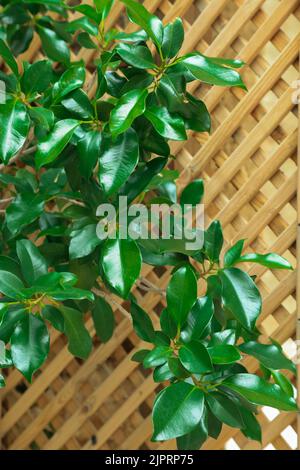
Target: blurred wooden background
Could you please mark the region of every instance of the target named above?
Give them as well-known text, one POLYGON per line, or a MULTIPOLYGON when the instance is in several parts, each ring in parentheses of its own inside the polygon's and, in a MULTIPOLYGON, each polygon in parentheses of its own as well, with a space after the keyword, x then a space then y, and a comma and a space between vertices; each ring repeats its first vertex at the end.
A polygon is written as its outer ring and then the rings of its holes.
MULTIPOLYGON (((297 218, 296 198, 297 176, 297 113, 292 98, 299 76, 298 65, 300 30, 300 5, 298 0, 145 0, 145 6, 165 21, 171 21, 178 16, 182 17, 186 31, 186 40, 183 53, 196 49, 208 55, 243 59, 247 64, 242 73, 248 92, 238 89, 211 88, 196 82, 191 87, 194 93, 204 100, 213 116, 213 130, 211 135, 190 133, 189 141, 172 145, 176 160, 174 167, 181 171, 179 186, 196 177, 203 177, 206 183, 205 199, 207 223, 214 218, 221 219, 228 244, 245 237, 247 249, 262 252, 275 251, 286 257, 295 265, 296 253, 295 247, 297 218)), ((114 337, 109 343, 101 346, 95 337, 93 353, 86 362, 73 358, 67 350, 65 338, 56 332, 52 332, 52 345, 50 358, 30 387, 17 371, 10 372, 5 389, 1 391, 2 415, 0 422, 0 433, 3 449, 175 449, 175 442, 162 444, 151 442, 151 410, 156 386, 146 372, 129 358, 140 344, 127 317, 117 310, 118 325, 114 337)), ((260 324, 261 331, 279 341, 290 358, 295 354, 296 294, 296 272, 268 271, 264 268, 255 266, 248 270, 258 276, 258 285, 265 299, 260 324)), ((273 409, 263 408, 259 416, 263 429, 263 446, 247 440, 239 431, 225 427, 218 440, 208 440, 204 449, 295 449, 297 445, 296 416, 290 413, 280 413, 273 409)), ((141 304, 149 311, 156 323, 164 302, 162 298, 152 293, 144 293, 137 290, 136 294, 141 304)), ((114 26, 119 29, 134 30, 134 26, 126 21, 121 3, 117 2, 108 20, 108 27, 114 26)), ((143 274, 152 282, 162 287, 167 285, 169 273, 167 269, 146 267, 143 274)), ((30 50, 22 57, 31 61, 41 56, 39 39, 35 38, 30 50)), ((85 50, 78 55, 73 50, 73 60, 84 57, 93 72, 93 51, 85 50)), ((249 359, 246 364, 252 372, 257 369, 257 361, 249 359)), ((87 325, 93 335, 92 323, 88 318, 87 325)))

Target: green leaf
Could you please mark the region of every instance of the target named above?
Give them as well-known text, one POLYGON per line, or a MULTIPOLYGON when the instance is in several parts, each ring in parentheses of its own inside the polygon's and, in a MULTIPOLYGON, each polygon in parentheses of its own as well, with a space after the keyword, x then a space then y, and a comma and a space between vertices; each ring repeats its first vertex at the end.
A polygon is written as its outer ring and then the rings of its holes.
POLYGON ((81 65, 73 65, 67 69, 61 76, 59 80, 55 83, 52 89, 52 99, 54 104, 55 104, 61 101, 63 97, 64 97, 73 91, 79 88, 84 84, 85 78, 85 68, 81 65))
POLYGON ((175 271, 167 288, 167 298, 168 312, 172 315, 178 326, 182 326, 187 317, 189 312, 196 300, 197 296, 197 281, 194 272, 190 266, 184 266, 175 271))
POLYGON ((49 132, 52 127, 53 127, 54 123, 54 114, 51 110, 41 107, 31 107, 29 110, 29 115, 36 125, 42 126, 46 132, 49 132))
POLYGON ((152 440, 157 441, 162 441, 182 436, 194 430, 199 423, 202 417, 204 408, 204 396, 203 392, 193 385, 183 382, 179 382, 169 386, 160 392, 155 401, 153 411, 153 419, 154 431, 152 440))
POLYGON ((261 254, 251 253, 247 253, 247 254, 240 256, 234 263, 247 262, 253 262, 267 267, 271 269, 293 269, 292 265, 284 258, 279 255, 275 253, 261 254))
POLYGON ((102 297, 98 296, 95 301, 92 310, 92 315, 95 328, 97 335, 102 342, 107 342, 112 337, 114 329, 115 324, 115 320, 113 311, 109 303, 102 297))
POLYGON ((218 438, 221 432, 222 428, 222 422, 218 420, 215 416, 210 410, 211 409, 207 408, 207 421, 208 435, 213 438, 216 439, 218 438))
POLYGON ((0 389, 5 387, 5 381, 2 375, 0 373, 0 389))
POLYGON ((5 348, 5 344, 4 342, 0 340, 0 369, 3 369, 11 367, 14 365, 11 356, 11 351, 5 348))
POLYGON ((172 339, 176 337, 177 331, 177 326, 173 318, 170 314, 167 309, 165 309, 161 312, 160 317, 160 325, 163 332, 165 334, 170 338, 172 339))
POLYGON ((114 0, 94 0, 94 3, 96 7, 97 12, 100 13, 103 20, 107 17, 112 7, 113 3, 114 0))
POLYGON ((218 263, 220 254, 223 244, 223 237, 222 228, 220 222, 216 220, 212 222, 208 229, 206 230, 204 238, 204 250, 209 259, 213 262, 218 263))
POLYGON ((159 173, 163 169, 167 162, 167 158, 158 157, 153 159, 149 162, 142 166, 138 167, 136 171, 131 175, 125 184, 121 189, 120 194, 122 195, 126 195, 128 199, 128 205, 140 194, 141 194, 151 181, 153 177, 159 173))
POLYGON ((20 233, 23 228, 30 224, 39 217, 42 213, 44 208, 45 200, 41 194, 29 193, 19 193, 14 200, 8 207, 6 211, 6 220, 7 226, 10 231, 13 235, 20 233))
POLYGON ((88 49, 97 49, 97 47, 96 43, 95 43, 87 32, 82 32, 80 33, 79 33, 76 39, 80 46, 81 46, 88 49))
POLYGON ((258 289, 251 278, 248 274, 236 268, 227 268, 219 272, 222 284, 222 296, 225 308, 227 308, 241 324, 246 329, 250 330, 254 329, 257 318, 260 313, 262 304, 261 297, 258 289))
POLYGON ((40 25, 37 25, 37 31, 40 37, 42 44, 43 49, 45 53, 48 57, 54 61, 62 62, 67 64, 70 60, 70 51, 69 47, 64 40, 61 39, 56 32, 48 28, 44 27, 40 25))
POLYGON ((237 348, 232 345, 226 344, 221 344, 210 347, 207 349, 213 363, 216 364, 230 364, 235 362, 241 359, 241 356, 237 348))
POLYGON ((224 266, 226 267, 230 267, 237 263, 239 258, 240 258, 244 245, 245 240, 243 239, 244 240, 240 240, 227 250, 224 256, 224 266))
POLYGON ((146 31, 148 35, 159 48, 162 43, 164 30, 163 29, 163 24, 159 18, 149 13, 144 6, 140 4, 133 0, 121 0, 126 6, 130 14, 130 19, 137 24, 146 31))
POLYGON ((113 137, 126 131, 137 117, 144 113, 146 106, 146 99, 148 95, 148 91, 139 89, 137 90, 133 90, 126 93, 120 98, 116 106, 112 111, 110 115, 109 127, 113 137))
POLYGON ((182 118, 178 115, 171 115, 166 107, 161 107, 153 105, 153 106, 147 108, 144 115, 150 121, 157 132, 164 137, 168 139, 179 141, 187 139, 184 122, 182 118))
POLYGON ((137 245, 132 239, 108 239, 104 244, 101 253, 101 263, 105 276, 109 283, 118 293, 122 298, 127 298, 130 291, 133 285, 139 276, 141 268, 141 255, 137 245))
POLYGON ((153 373, 153 381, 157 383, 164 382, 173 378, 175 377, 173 375, 169 368, 167 361, 166 363, 160 366, 156 367, 153 373))
POLYGON ((180 347, 179 352, 179 356, 180 360, 183 365, 188 371, 192 373, 201 374, 209 372, 213 370, 211 359, 207 349, 200 342, 196 341, 191 341, 191 342, 180 347))
POLYGON ((213 392, 208 394, 206 398, 210 408, 211 412, 215 415, 217 419, 231 427, 240 428, 244 428, 245 424, 241 415, 239 407, 235 405, 235 403, 227 397, 218 392, 213 392))
POLYGON ((68 348, 71 353, 75 356, 83 359, 87 359, 91 352, 92 348, 92 341, 90 336, 84 324, 83 314, 79 311, 75 309, 64 306, 60 306, 60 310, 64 318, 65 324, 65 333, 68 339, 69 344, 68 348))
POLYGON ((5 62, 16 76, 18 77, 19 75, 18 67, 17 63, 10 50, 6 44, 1 38, 0 40, 0 54, 1 55, 5 62))
POLYGON ((181 63, 185 65, 195 78, 207 83, 214 85, 223 86, 235 86, 240 87, 246 90, 246 88, 239 73, 232 69, 221 65, 216 63, 212 57, 212 59, 203 55, 198 52, 187 55, 181 59, 181 63))
POLYGON ((43 166, 52 162, 58 157, 69 142, 75 130, 80 124, 77 120, 71 119, 66 119, 57 122, 54 126, 53 130, 43 139, 39 140, 37 151, 35 156, 35 160, 37 169, 39 169, 43 166))
POLYGON ((24 144, 29 130, 30 122, 29 116, 27 112, 26 107, 23 103, 15 100, 9 100, 4 104, 0 104, 0 118, 1 122, 0 133, 0 159, 6 164, 8 163, 11 157, 15 156, 24 144))
POLYGON ((81 258, 87 256, 95 250, 97 246, 101 245, 101 240, 97 237, 96 230, 96 224, 89 224, 77 230, 71 231, 71 239, 69 247, 69 251, 70 259, 74 259, 81 258))
POLYGON ((181 437, 177 438, 177 448, 180 450, 199 450, 206 441, 208 436, 207 421, 207 411, 205 407, 204 409, 203 415, 200 422, 193 431, 181 437))
POLYGON ((38 278, 48 272, 48 267, 47 263, 45 259, 40 253, 37 247, 29 240, 25 239, 17 241, 16 248, 17 254, 20 261, 23 276, 26 282, 30 285, 38 278))
POLYGON ((135 352, 131 358, 131 360, 135 362, 142 363, 149 352, 149 350, 143 349, 136 352, 135 352))
POLYGON ((285 393, 290 397, 294 398, 294 391, 292 383, 289 380, 284 374, 278 371, 272 370, 270 371, 275 383, 280 386, 281 390, 285 393))
POLYGON ((194 304, 187 318, 187 325, 182 331, 181 336, 184 341, 196 340, 201 339, 206 332, 209 326, 214 313, 214 305, 212 299, 208 296, 203 297, 199 297, 194 304))
POLYGON ((261 443, 262 441, 262 436, 260 424, 256 418, 253 413, 252 413, 248 410, 242 407, 239 407, 239 411, 242 417, 245 426, 241 429, 242 433, 249 439, 255 440, 261 443))
POLYGON ((93 293, 87 290, 71 287, 66 287, 61 290, 49 290, 48 292, 49 296, 56 300, 60 301, 71 300, 82 300, 86 299, 92 302, 94 301, 94 297, 93 293))
POLYGON ((174 22, 167 25, 164 28, 163 40, 162 45, 162 51, 163 57, 167 59, 175 57, 178 53, 183 43, 184 37, 184 30, 183 23, 181 18, 176 18, 174 22))
POLYGON ((114 142, 109 136, 104 136, 102 150, 99 162, 99 181, 107 196, 109 196, 117 191, 127 179, 133 171, 138 162, 139 154, 139 149, 137 135, 133 129, 128 129, 125 133, 117 137, 114 142))
POLYGON ((186 129, 187 128, 199 132, 210 132, 211 128, 211 121, 210 114, 204 102, 192 96, 191 94, 187 93, 186 96, 188 103, 184 102, 182 106, 176 110, 184 119, 186 129))
POLYGON ((24 287, 24 285, 20 279, 15 275, 9 272, 0 270, 0 292, 6 296, 15 299, 20 298, 20 292, 24 287))
POLYGON ((154 69, 157 65, 154 63, 152 55, 150 51, 147 47, 140 45, 132 45, 121 43, 117 46, 116 51, 123 60, 128 64, 138 69, 154 69))
POLYGON ((83 176, 88 180, 91 176, 98 160, 101 154, 102 134, 97 130, 87 132, 83 138, 78 142, 77 147, 78 152, 80 161, 80 171, 83 176))
POLYGON ((146 368, 150 368, 159 366, 166 363, 173 353, 172 349, 168 346, 158 346, 146 354, 143 362, 143 366, 146 368))
POLYGON ((190 204, 193 206, 195 206, 200 203, 203 197, 204 193, 204 186, 203 181, 202 179, 198 179, 193 181, 185 187, 181 194, 180 200, 180 204, 183 206, 185 204, 190 204))
POLYGON ((94 114, 94 110, 92 105, 87 95, 82 89, 77 89, 67 95, 61 102, 64 108, 68 110, 73 115, 79 119, 92 119, 94 114))
POLYGON ((25 71, 21 81, 22 90, 28 97, 36 93, 42 93, 47 89, 51 82, 53 73, 52 70, 52 65, 50 61, 46 60, 41 60, 29 65, 25 71))
POLYGON ((133 325, 135 331, 138 336, 143 340, 147 342, 153 343, 155 340, 155 333, 153 325, 151 320, 149 316, 139 305, 132 301, 131 306, 130 312, 132 317, 133 325))
POLYGON ((4 342, 4 343, 8 343, 18 323, 19 322, 24 319, 27 314, 27 313, 24 308, 17 308, 13 309, 9 309, 5 311, 0 323, 0 340, 4 342))
POLYGON ((263 344, 253 341, 249 341, 238 346, 241 351, 246 354, 250 355, 254 357, 262 363, 265 367, 276 370, 281 369, 285 369, 289 370, 294 373, 296 373, 296 368, 294 363, 284 355, 280 347, 274 344, 270 345, 263 344))
POLYGON ((254 404, 273 407, 285 411, 297 411, 297 406, 295 400, 284 392, 281 389, 278 385, 274 385, 267 382, 263 379, 253 374, 243 374, 232 375, 221 384, 236 392, 254 404))
POLYGON ((43 308, 42 312, 42 316, 45 320, 49 321, 52 326, 56 329, 62 333, 64 333, 65 328, 64 325, 64 318, 59 310, 51 305, 47 305, 43 308))
POLYGON ((31 383, 33 374, 39 369, 46 359, 48 355, 50 342, 48 330, 44 322, 41 318, 29 313, 17 325, 11 338, 11 348, 12 358, 15 366, 24 376, 31 383))

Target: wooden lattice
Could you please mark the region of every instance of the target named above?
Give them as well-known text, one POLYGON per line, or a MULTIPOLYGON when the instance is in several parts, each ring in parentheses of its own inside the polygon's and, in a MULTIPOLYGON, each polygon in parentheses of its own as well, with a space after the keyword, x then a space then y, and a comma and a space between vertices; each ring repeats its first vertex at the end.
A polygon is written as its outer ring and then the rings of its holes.
MULTIPOLYGON (((187 36, 183 52, 195 49, 212 56, 240 57, 249 65, 241 72, 249 92, 238 89, 209 88, 198 83, 192 87, 193 92, 205 101, 214 118, 212 135, 191 133, 188 142, 176 143, 172 149, 176 157, 175 166, 181 173, 179 186, 196 177, 203 177, 206 183, 205 201, 207 222, 217 217, 223 223, 227 243, 232 243, 241 238, 246 238, 247 249, 262 252, 275 251, 283 255, 295 266, 296 262, 295 246, 297 219, 296 197, 297 179, 297 119, 296 106, 292 103, 293 84, 298 78, 298 64, 300 29, 300 5, 298 0, 145 0, 146 7, 168 22, 178 16, 183 18, 187 36)), ((5 389, 1 391, 2 413, 0 433, 4 449, 175 449, 175 442, 161 444, 151 442, 151 409, 156 387, 150 376, 129 358, 140 344, 125 313, 116 310, 118 324, 114 337, 108 344, 101 345, 95 337, 93 353, 86 362, 75 359, 68 353, 65 338, 53 330, 51 354, 42 371, 30 387, 17 371, 10 372, 5 389)), ((295 347, 296 303, 295 296, 296 272, 269 271, 262 267, 252 267, 250 273, 258 275, 258 284, 265 300, 260 323, 260 331, 280 342, 289 356, 293 356, 295 347)), ((264 407, 259 416, 263 431, 263 446, 246 439, 240 432, 226 427, 217 441, 209 440, 204 449, 295 449, 297 445, 296 416, 292 413, 280 413, 264 407)), ((143 293, 138 290, 134 293, 156 322, 165 300, 155 293, 143 293)), ((144 267, 143 275, 161 288, 167 285, 169 274, 168 269, 144 267)), ((107 24, 122 29, 133 30, 134 26, 126 23, 121 3, 117 2, 107 24)), ((23 55, 23 59, 32 61, 41 55, 39 39, 35 38, 30 50, 23 55)), ((93 51, 86 51, 72 58, 84 58, 93 67, 93 51)), ((255 360, 249 359, 246 366, 254 372, 258 365, 255 360)), ((87 325, 93 336, 92 322, 88 318, 87 325)))

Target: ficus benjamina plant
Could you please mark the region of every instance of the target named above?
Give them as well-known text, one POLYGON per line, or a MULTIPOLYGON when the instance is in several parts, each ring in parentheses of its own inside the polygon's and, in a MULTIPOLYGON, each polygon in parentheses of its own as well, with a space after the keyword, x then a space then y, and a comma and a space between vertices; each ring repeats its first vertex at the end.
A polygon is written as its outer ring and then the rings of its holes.
POLYGON ((161 441, 176 438, 179 449, 199 449, 209 436, 216 439, 224 424, 241 430, 247 438, 261 441, 261 429, 256 417, 258 405, 266 405, 286 411, 297 410, 293 386, 281 369, 295 372, 295 365, 284 354, 280 345, 272 339, 259 343, 260 333, 256 325, 262 306, 261 296, 253 277, 243 270, 243 263, 257 263, 271 269, 291 269, 290 263, 277 254, 243 253, 244 240, 238 241, 224 253, 222 228, 218 220, 213 221, 204 233, 204 245, 196 251, 187 251, 183 240, 136 240, 128 238, 100 239, 97 235, 97 207, 103 203, 117 204, 119 195, 127 196, 129 204, 142 201, 149 208, 157 200, 170 204, 179 201, 193 206, 200 203, 204 194, 203 180, 195 179, 177 195, 176 180, 179 174, 167 165, 174 159, 169 146, 169 140, 182 141, 187 139, 187 130, 209 133, 211 125, 210 115, 203 101, 189 93, 188 84, 195 80, 211 85, 246 88, 237 70, 244 65, 242 61, 209 57, 197 52, 181 55, 185 29, 180 18, 167 25, 134 0, 121 0, 130 21, 137 26, 135 32, 128 33, 106 28, 106 19, 114 5, 114 0, 95 0, 94 5, 81 3, 76 5, 60 0, 2 0, 0 19, 0 54, 4 63, 0 76, 6 91, 5 101, 0 106, 1 209, 0 304, 0 368, 4 370, 0 379, 0 388, 5 386, 5 368, 16 367, 30 383, 33 375, 42 366, 49 352, 49 325, 67 336, 69 352, 80 358, 86 359, 92 351, 92 339, 85 325, 85 315, 91 313, 96 333, 103 343, 113 336, 114 322, 112 306, 124 310, 120 302, 127 299, 135 333, 146 345, 131 358, 146 369, 153 369, 153 377, 160 389, 153 406, 153 441, 161 441), (132 291, 134 286, 160 296, 165 305, 159 317, 159 327, 138 303, 132 291), (170 278, 166 291, 141 276, 142 263, 169 268, 170 278), (45 58, 28 62, 15 59, 30 46, 33 35, 38 35, 45 58), (94 65, 72 60, 71 47, 93 50, 94 65), (244 356, 254 357, 260 365, 259 373, 249 372, 243 363, 244 356), (202 281, 206 294, 198 297, 197 286, 202 281), (77 12, 76 19, 69 20, 69 12, 77 12), (87 66, 92 74, 91 80, 86 79, 87 66))

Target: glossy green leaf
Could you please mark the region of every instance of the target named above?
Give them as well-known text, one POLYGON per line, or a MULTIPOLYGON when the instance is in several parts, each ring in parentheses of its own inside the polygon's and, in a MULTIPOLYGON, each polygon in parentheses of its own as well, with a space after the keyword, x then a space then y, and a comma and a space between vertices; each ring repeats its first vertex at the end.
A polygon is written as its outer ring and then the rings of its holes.
POLYGON ((241 356, 237 348, 232 345, 226 344, 221 344, 213 346, 212 346, 207 349, 213 363, 216 364, 230 364, 235 362, 241 359, 241 356))
POLYGON ((237 259, 236 263, 245 262, 253 262, 267 267, 271 269, 293 269, 292 265, 284 258, 279 255, 275 253, 261 254, 252 253, 248 253, 241 256, 237 259))
POLYGON ((8 163, 11 157, 15 156, 24 144, 29 130, 30 120, 25 105, 19 101, 15 100, 9 100, 4 104, 0 104, 0 118, 1 122, 0 133, 0 159, 6 164, 8 163))
POLYGON ((183 382, 179 382, 169 386, 159 393, 155 401, 153 411, 153 419, 154 431, 152 439, 155 441, 161 441, 182 436, 192 431, 199 424, 203 414, 204 404, 204 396, 203 392, 193 385, 183 382))
POLYGON ((294 363, 289 359, 285 356, 280 347, 274 344, 269 345, 263 344, 254 341, 250 341, 239 345, 239 350, 246 354, 250 355, 254 357, 262 363, 265 367, 276 370, 281 369, 285 369, 289 370, 294 373, 296 372, 296 368, 294 363))
POLYGON ((8 66, 17 77, 19 76, 18 66, 16 61, 12 53, 9 48, 6 44, 1 38, 0 41, 0 55, 8 66))
POLYGON ((101 240, 97 237, 96 230, 96 224, 89 224, 77 230, 71 232, 71 239, 69 247, 69 251, 70 259, 74 259, 81 258, 87 256, 95 250, 97 246, 101 245, 101 240))
POLYGON ((4 342, 4 343, 8 343, 18 323, 26 317, 27 313, 24 308, 18 308, 11 308, 5 311, 0 323, 0 340, 4 342))
POLYGON ((154 69, 156 66, 153 60, 152 55, 150 51, 147 47, 140 45, 131 45, 124 43, 120 43, 116 50, 120 57, 127 63, 138 69, 154 69))
POLYGON ((294 389, 292 384, 288 378, 282 373, 278 371, 274 370, 270 371, 275 383, 280 387, 283 392, 287 394, 287 396, 294 398, 294 389))
POLYGON ((192 341, 187 344, 183 345, 179 350, 179 356, 180 360, 183 365, 189 372, 194 373, 201 374, 209 372, 213 370, 211 359, 207 349, 200 342, 196 341, 192 341))
POLYGON ((68 339, 69 344, 68 347, 69 351, 75 356, 80 358, 85 359, 90 355, 92 348, 92 341, 88 331, 85 326, 84 321, 83 314, 79 311, 75 309, 61 305, 60 310, 64 318, 65 326, 65 333, 68 339))
POLYGON ((53 126, 54 124, 54 118, 55 120, 54 114, 51 110, 41 107, 31 107, 29 110, 29 114, 31 119, 32 119, 35 124, 41 126, 48 133, 53 126))
POLYGON ((85 68, 81 65, 73 65, 67 69, 61 76, 59 80, 55 83, 52 89, 52 98, 54 104, 59 102, 60 100, 71 92, 81 87, 85 80, 85 68))
POLYGON ((278 385, 274 385, 267 382, 263 379, 253 374, 241 374, 234 375, 226 379, 223 383, 223 385, 236 392, 251 402, 258 405, 263 405, 272 407, 287 411, 297 411, 297 406, 295 400, 284 392, 281 389, 278 385))
POLYGON ((96 43, 95 43, 87 32, 82 32, 80 33, 79 33, 76 39, 80 46, 81 46, 88 49, 97 49, 97 47, 96 43))
POLYGON ((132 317, 133 325, 135 331, 138 336, 143 340, 151 343, 155 342, 155 333, 153 325, 150 317, 139 305, 134 302, 131 302, 131 306, 130 311, 132 317))
POLYGON ((197 296, 197 283, 195 275, 191 267, 187 266, 183 266, 176 271, 172 276, 171 280, 167 288, 167 298, 168 312, 172 315, 178 326, 182 326, 187 317, 189 312, 196 300, 197 296))
POLYGON ((173 353, 172 349, 168 346, 157 346, 146 355, 144 359, 143 364, 145 368, 150 368, 159 366, 167 362, 170 357, 171 357, 173 353))
POLYGON ((111 112, 109 126, 110 124, 110 130, 113 136, 120 134, 126 131, 137 117, 144 113, 146 106, 146 99, 148 94, 148 90, 136 89, 138 90, 133 90, 126 93, 121 97, 116 106, 111 112))
POLYGON ((223 237, 222 228, 220 222, 216 220, 212 222, 208 229, 206 230, 204 238, 204 250, 209 259, 213 262, 218 262, 219 260, 220 253, 222 249, 223 243, 223 237))
POLYGON ((184 37, 184 29, 182 21, 180 18, 176 18, 174 22, 169 24, 164 27, 164 30, 162 46, 162 51, 163 57, 168 59, 175 57, 178 53, 183 43, 184 37))
POLYGON ((206 398, 210 408, 211 412, 215 415, 217 419, 231 427, 240 428, 244 428, 244 422, 241 414, 239 409, 232 400, 218 392, 213 392, 208 394, 206 398))
POLYGON ((39 169, 43 166, 52 162, 57 158, 69 142, 75 130, 79 125, 79 121, 72 119, 66 119, 57 122, 51 132, 45 138, 40 140, 38 144, 38 148, 35 156, 35 160, 37 169, 39 169))
POLYGON ((65 328, 64 323, 64 318, 60 311, 56 308, 51 305, 47 305, 43 308, 42 313, 42 317, 46 320, 50 322, 50 323, 54 328, 62 333, 64 333, 65 328))
POLYGON ((61 62, 65 63, 69 63, 70 59, 70 51, 69 47, 65 41, 61 39, 56 32, 51 29, 45 27, 38 24, 37 31, 40 37, 43 49, 46 55, 52 60, 61 62))
POLYGON ((207 408, 207 423, 208 435, 213 438, 216 439, 218 438, 221 432, 222 428, 222 422, 216 418, 214 414, 211 412, 209 408, 207 408))
POLYGON ((245 89, 246 88, 239 73, 232 69, 228 67, 218 64, 209 58, 199 53, 193 53, 182 58, 182 62, 194 76, 196 78, 202 81, 213 85, 224 86, 237 86, 245 89))
POLYGON ((85 119, 89 120, 93 119, 94 111, 93 107, 87 95, 82 89, 77 89, 72 92, 62 99, 61 103, 65 109, 66 109, 75 117, 79 119, 85 119))
POLYGON ((140 26, 140 27, 146 31, 148 35, 154 42, 159 48, 162 44, 163 36, 163 25, 160 19, 147 11, 145 7, 134 0, 120 0, 125 4, 130 15, 130 19, 140 26))
POLYGON ((226 267, 230 267, 237 263, 240 257, 243 250, 245 240, 240 240, 237 242, 231 247, 227 250, 224 256, 224 266, 226 267))
POLYGON ((129 129, 124 133, 113 140, 108 136, 104 136, 102 150, 99 161, 99 181, 107 196, 108 196, 114 193, 118 190, 131 174, 137 164, 139 156, 139 150, 138 141, 136 133, 133 129, 129 129))
POLYGON ((101 251, 101 263, 105 276, 109 283, 118 293, 122 297, 126 299, 133 285, 139 276, 141 268, 141 255, 138 247, 134 241, 130 239, 108 239, 104 244, 101 251))
POLYGON ((160 317, 160 325, 163 332, 165 334, 171 339, 175 338, 175 337, 177 333, 177 326, 172 315, 169 313, 167 309, 165 309, 161 312, 160 317))
POLYGON ((27 283, 30 285, 38 278, 48 272, 48 265, 46 260, 40 253, 37 247, 29 240, 25 239, 17 241, 16 248, 17 254, 20 261, 23 276, 27 283))
POLYGON ((98 160, 101 154, 102 134, 98 131, 88 131, 83 138, 78 142, 77 147, 78 152, 80 161, 80 170, 83 176, 88 180, 91 176, 98 160))
POLYGON ((11 338, 11 352, 13 361, 15 366, 25 377, 31 383, 33 374, 39 369, 46 359, 48 355, 50 342, 48 330, 44 322, 41 318, 31 314, 27 314, 23 320, 17 325, 11 338))
POLYGON ((253 413, 252 413, 248 410, 244 408, 240 407, 239 411, 242 417, 244 423, 244 427, 240 431, 249 439, 255 440, 261 443, 262 441, 262 436, 261 427, 258 421, 253 413))
POLYGON ((130 176, 125 184, 121 189, 120 193, 127 196, 129 205, 139 194, 141 194, 151 181, 153 177, 159 173, 163 169, 167 162, 166 158, 158 157, 153 159, 145 165, 138 167, 134 173, 130 176))
POLYGON ((42 60, 34 63, 29 66, 24 73, 21 82, 22 90, 27 96, 31 96, 32 94, 44 92, 50 84, 52 79, 53 72, 52 71, 52 63, 48 60, 42 60))
POLYGON ((200 297, 197 299, 188 315, 187 320, 187 324, 182 331, 181 336, 184 341, 197 340, 202 338, 210 324, 212 318, 214 313, 214 305, 212 299, 208 296, 200 297))
POLYGON ((203 180, 201 179, 196 179, 189 184, 185 187, 181 194, 180 201, 181 205, 187 204, 191 204, 193 206, 197 206, 195 205, 200 204, 204 194, 204 187, 203 180))
POLYGON ((171 115, 166 107, 151 106, 147 108, 145 112, 145 117, 150 121, 157 132, 164 137, 171 140, 179 140, 179 141, 187 139, 184 122, 182 118, 178 115, 171 115))
POLYGON ((236 268, 227 268, 223 270, 219 274, 222 284, 222 296, 225 307, 229 310, 240 323, 244 327, 249 330, 254 328, 257 318, 261 310, 262 302, 260 294, 258 289, 251 278, 248 274, 236 268))
POLYGON ((109 303, 102 297, 98 296, 95 301, 92 310, 92 315, 95 328, 97 335, 102 342, 107 342, 112 337, 114 329, 115 324, 115 320, 113 311, 109 303))
POLYGON ((10 298, 16 299, 20 297, 20 292, 24 286, 22 282, 16 275, 9 272, 0 270, 0 292, 6 296, 10 298))
POLYGON ((94 0, 94 3, 96 7, 97 12, 101 13, 102 19, 105 19, 108 15, 111 9, 113 4, 113 0, 94 0))
POLYGON ((5 382, 4 378, 0 373, 0 388, 4 388, 5 386, 5 382))
POLYGON ((14 200, 8 207, 6 211, 6 223, 8 228, 13 235, 21 232, 23 228, 30 224, 34 221, 42 214, 44 207, 45 202, 44 198, 41 194, 29 193, 19 193, 14 200))

